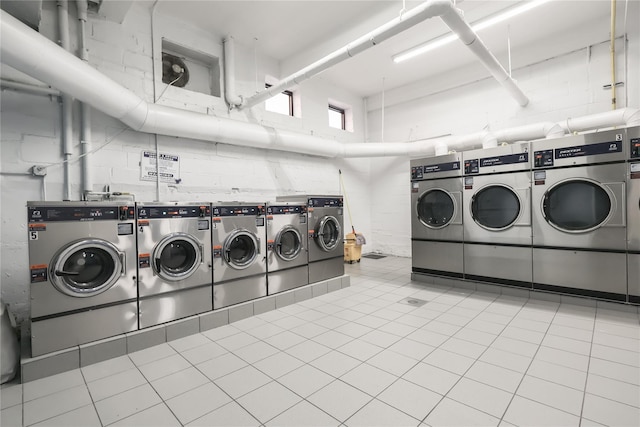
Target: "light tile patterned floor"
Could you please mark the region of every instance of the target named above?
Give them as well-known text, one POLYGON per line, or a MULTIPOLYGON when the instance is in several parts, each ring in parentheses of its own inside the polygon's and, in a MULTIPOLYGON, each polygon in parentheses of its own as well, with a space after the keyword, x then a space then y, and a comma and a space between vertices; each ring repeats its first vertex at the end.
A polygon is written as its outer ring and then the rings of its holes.
POLYGON ((638 314, 615 309, 615 305, 600 308, 427 285, 410 281, 410 259, 389 257, 345 266, 351 277, 351 287, 213 330, 88 367, 22 385, 4 385, 1 391, 2 407, 0 424, 4 427, 26 425, 51 426, 373 426, 579 426, 640 426, 640 323, 638 314), (401 302, 408 297, 429 301, 419 308, 401 302))

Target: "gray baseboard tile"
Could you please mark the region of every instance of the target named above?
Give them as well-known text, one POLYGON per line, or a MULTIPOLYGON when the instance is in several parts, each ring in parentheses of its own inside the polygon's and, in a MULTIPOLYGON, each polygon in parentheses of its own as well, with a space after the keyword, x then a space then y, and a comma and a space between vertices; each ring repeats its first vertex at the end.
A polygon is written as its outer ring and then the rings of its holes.
POLYGON ((125 335, 120 335, 113 337, 81 345, 79 346, 80 356, 80 367, 83 367, 127 354, 127 343, 125 335))
POLYGON ((141 350, 157 345, 165 343, 167 341, 166 328, 164 324, 132 332, 126 334, 127 344, 127 352, 130 353, 141 350))
POLYGON ((200 328, 200 332, 202 332, 222 326, 229 324, 229 312, 227 308, 217 310, 210 312, 204 313, 198 316, 199 320, 200 328))
POLYGON ((171 322, 166 325, 166 338, 167 342, 182 338, 186 336, 195 334, 199 333, 200 329, 200 323, 198 317, 190 317, 188 318, 179 320, 171 322))
POLYGON ((294 293, 295 302, 300 302, 313 298, 313 294, 311 285, 306 287, 300 288, 295 290, 294 293))
POLYGON ((339 290, 343 288, 342 282, 342 278, 341 280, 332 280, 327 282, 327 291, 328 293, 333 292, 339 290))
POLYGON ((529 298, 530 296, 530 290, 522 288, 518 288, 514 287, 504 286, 502 289, 502 293, 503 295, 519 297, 524 298, 529 298))
POLYGON ((232 323, 250 317, 254 315, 254 309, 253 302, 249 302, 247 303, 243 303, 232 306, 228 308, 229 314, 229 323, 232 323))
POLYGON ((341 277, 341 288, 351 287, 351 276, 347 275, 341 277))
POLYGON ((295 292, 292 291, 288 292, 284 292, 276 295, 276 309, 282 308, 289 305, 293 304, 296 302, 294 293, 295 292))
POLYGON ((276 296, 268 296, 255 301, 254 301, 253 305, 254 315, 262 314, 276 309, 276 296))
POLYGON ((631 313, 638 313, 638 306, 634 305, 631 305, 619 302, 607 301, 596 301, 596 308, 602 310, 608 310, 620 312, 631 313))
MULTIPOLYGON (((312 291, 312 295, 314 298, 328 293, 328 284, 333 281, 334 282, 336 282, 336 280, 332 280, 328 281, 319 282, 311 286, 312 291)), ((341 285, 341 281, 340 278, 337 282, 341 285)))
POLYGON ((71 348, 28 359, 21 360, 21 381, 24 383, 76 369, 80 368, 80 354, 79 347, 77 346, 71 348))
POLYGON ((561 303, 562 301, 562 297, 560 294, 556 294, 545 292, 541 292, 533 290, 530 293, 530 298, 535 300, 539 300, 553 302, 561 303))

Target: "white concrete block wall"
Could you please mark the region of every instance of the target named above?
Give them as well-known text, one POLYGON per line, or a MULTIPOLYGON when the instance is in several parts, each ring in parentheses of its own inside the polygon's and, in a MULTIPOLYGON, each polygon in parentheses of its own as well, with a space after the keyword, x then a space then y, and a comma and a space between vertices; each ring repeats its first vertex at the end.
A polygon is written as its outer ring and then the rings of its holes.
MULTIPOLYGON (((331 159, 163 136, 158 136, 158 151, 180 155, 181 183, 160 183, 159 201, 253 201, 262 203, 281 195, 299 193, 337 194, 341 192, 338 169, 342 170, 349 194, 354 221, 371 242, 368 196, 369 161, 331 159)), ((30 167, 61 162, 60 125, 60 108, 56 99, 6 91, 1 98, 2 141, 1 147, 1 295, 21 321, 27 319, 29 310, 29 281, 26 214, 26 201, 43 200, 43 179, 30 176, 30 167)), ((291 118, 268 112, 258 105, 250 111, 228 112, 224 99, 170 87, 159 102, 164 104, 234 119, 262 123, 270 126, 333 138, 343 141, 362 141, 364 137, 364 113, 362 99, 319 79, 303 83, 299 88, 303 109, 303 118, 291 118), (337 131, 328 127, 327 97, 339 99, 353 106, 356 124, 354 132, 337 131)), ((90 64, 149 102, 153 101, 153 78, 149 5, 134 4, 123 23, 119 24, 91 16, 88 45, 90 64)), ((142 150, 156 150, 156 136, 130 130, 119 121, 93 110, 91 123, 93 149, 98 149, 93 156, 93 190, 98 191, 110 190, 134 193, 138 201, 156 201, 156 182, 140 181, 140 160, 142 150)), ((221 57, 222 47, 221 38, 170 20, 171 26, 156 26, 155 38, 170 37, 173 42, 221 57)), ((256 88, 253 49, 237 45, 238 92, 250 96, 256 88)), ((79 135, 79 107, 74 108, 74 158, 71 164, 72 192, 76 200, 80 198, 82 188, 80 163, 75 157, 80 154, 79 135)), ((44 182, 47 200, 61 200, 63 193, 63 167, 58 165, 48 168, 44 182)), ((55 2, 44 2, 42 33, 56 40, 55 2)), ((279 76, 279 64, 270 58, 259 58, 259 79, 268 74, 279 76)), ((76 24, 72 19, 71 38, 75 40, 76 24)), ((351 222, 345 217, 345 229, 351 230, 351 222)), ((167 85, 158 84, 158 96, 167 85)), ((166 17, 157 17, 159 22, 167 22, 166 17)), ((24 81, 29 79, 11 70, 24 81)))

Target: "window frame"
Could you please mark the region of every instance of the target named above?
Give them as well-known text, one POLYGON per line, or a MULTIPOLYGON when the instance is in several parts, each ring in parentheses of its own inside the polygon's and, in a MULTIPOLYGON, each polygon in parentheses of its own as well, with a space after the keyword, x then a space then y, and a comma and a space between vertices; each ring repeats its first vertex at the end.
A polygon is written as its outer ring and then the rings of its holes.
POLYGON ((328 111, 330 112, 332 111, 340 114, 341 118, 341 127, 339 128, 333 126, 329 123, 330 127, 335 129, 346 130, 346 109, 338 107, 330 103, 328 105, 328 111))
MULTIPOLYGON (((288 97, 289 112, 287 116, 294 117, 294 96, 293 92, 289 90, 285 90, 273 96, 272 98, 281 94, 282 94, 288 97)), ((265 84, 265 89, 267 89, 273 86, 272 84, 266 83, 265 84)), ((268 110, 267 111, 273 112, 279 114, 284 114, 276 111, 268 110)))

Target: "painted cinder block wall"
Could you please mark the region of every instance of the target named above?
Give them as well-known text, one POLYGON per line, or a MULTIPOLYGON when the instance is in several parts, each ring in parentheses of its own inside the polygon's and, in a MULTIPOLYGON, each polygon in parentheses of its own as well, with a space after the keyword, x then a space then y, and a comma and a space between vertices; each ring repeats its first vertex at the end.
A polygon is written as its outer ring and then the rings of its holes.
MULTIPOLYGON (((107 185, 111 191, 132 192, 138 201, 230 201, 235 200, 264 202, 292 193, 342 194, 339 175, 342 170, 354 224, 371 240, 369 209, 369 161, 364 159, 342 160, 249 148, 157 135, 157 143, 160 152, 180 155, 181 183, 170 184, 140 181, 140 163, 142 150, 156 150, 156 135, 135 132, 116 120, 92 109, 91 123, 93 148, 103 147, 93 154, 93 191, 104 191, 107 185)), ((26 216, 26 201, 34 200, 51 200, 61 200, 63 196, 60 132, 60 107, 57 99, 3 90, 1 101, 1 279, 2 298, 21 321, 29 312, 29 285, 26 216), (35 165, 49 165, 45 179, 31 176, 30 168, 35 165)), ((293 118, 269 112, 258 106, 247 112, 229 112, 224 99, 170 87, 157 102, 163 104, 213 115, 355 143, 364 141, 364 117, 363 100, 343 88, 333 86, 321 79, 314 79, 294 88, 302 106, 302 118, 293 118), (329 128, 327 112, 328 98, 337 99, 353 107, 354 131, 348 132, 329 128)), ((90 14, 88 44, 90 65, 151 103, 154 99, 150 3, 140 4, 135 2, 122 24, 111 22, 90 14)), ((153 38, 160 47, 162 38, 222 59, 222 39, 156 12, 153 38)), ((256 89, 253 47, 246 47, 236 43, 237 93, 250 96, 256 89)), ((43 2, 42 34, 56 41, 55 2, 43 2)), ((258 73, 264 85, 264 76, 281 77, 278 62, 268 57, 258 56, 258 73)), ((71 165, 72 196, 79 201, 82 188, 80 163, 74 158, 71 165)), ((79 156, 79 106, 74 105, 74 152, 79 156)), ((31 79, 3 65, 2 77, 23 81, 31 79)), ((76 19, 71 19, 71 39, 75 50, 77 28, 76 19)), ((157 84, 156 97, 161 94, 167 85, 157 84)), ((345 228, 351 229, 350 219, 345 214, 345 228)), ((157 69, 162 69, 158 58, 157 69)))

